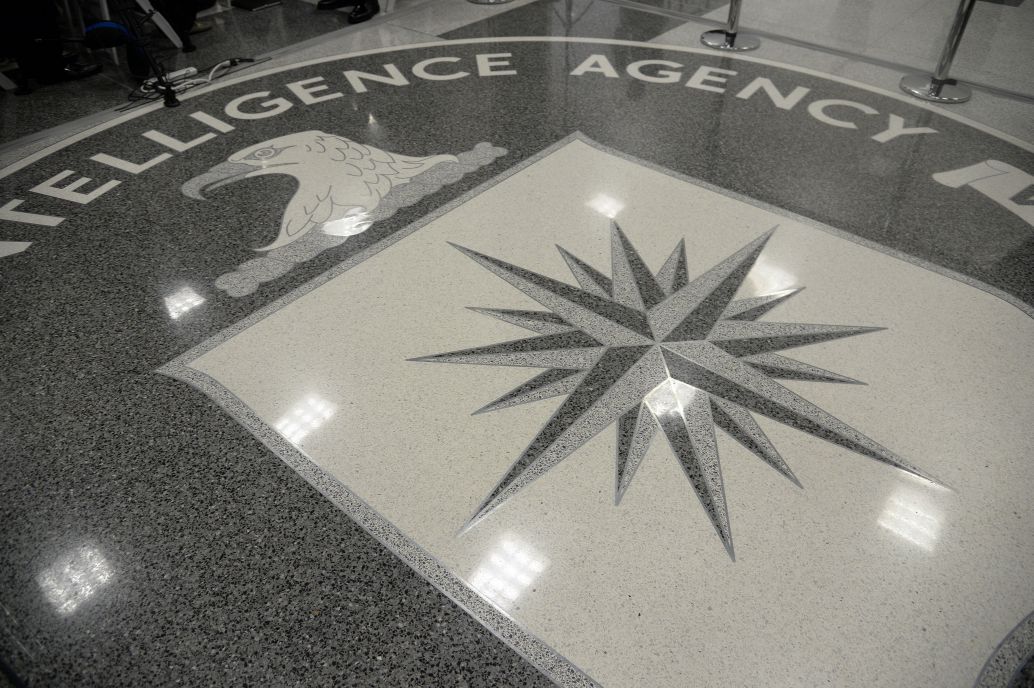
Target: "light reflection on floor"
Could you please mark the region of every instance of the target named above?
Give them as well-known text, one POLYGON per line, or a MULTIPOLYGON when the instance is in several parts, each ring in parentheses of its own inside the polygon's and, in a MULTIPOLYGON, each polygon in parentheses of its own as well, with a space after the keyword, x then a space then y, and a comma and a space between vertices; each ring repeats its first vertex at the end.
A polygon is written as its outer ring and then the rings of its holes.
POLYGON ((488 553, 470 577, 470 584, 488 599, 505 609, 511 607, 545 570, 549 561, 533 548, 508 533, 488 553))
POLYGON ((166 309, 172 319, 177 320, 188 312, 205 302, 205 299, 195 291, 189 287, 184 287, 168 296, 164 299, 166 309))
POLYGON ((336 412, 336 406, 314 394, 307 397, 296 405, 275 423, 274 428, 289 441, 296 445, 313 431, 323 425, 336 412))
POLYGON ((91 545, 85 545, 61 557, 39 575, 37 581, 46 598, 60 614, 65 615, 72 613, 101 587, 110 581, 114 573, 110 565, 97 549, 91 545))
POLYGON ((929 491, 921 491, 902 485, 888 497, 877 523, 881 526, 907 542, 929 552, 933 551, 940 535, 942 519, 941 510, 934 504, 929 491))

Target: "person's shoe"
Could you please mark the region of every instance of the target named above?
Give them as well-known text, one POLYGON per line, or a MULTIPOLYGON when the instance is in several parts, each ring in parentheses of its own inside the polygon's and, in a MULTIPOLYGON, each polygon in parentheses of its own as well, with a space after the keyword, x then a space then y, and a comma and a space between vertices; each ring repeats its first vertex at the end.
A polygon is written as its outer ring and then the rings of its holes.
POLYGON ((38 77, 38 81, 45 84, 51 84, 81 79, 89 77, 99 73, 102 69, 101 64, 82 64, 75 62, 69 62, 59 71, 38 77))
POLYGON ((196 20, 189 30, 189 35, 194 35, 209 31, 214 27, 211 22, 200 20, 196 20))
POLYGON ((316 6, 317 10, 332 10, 341 8, 354 6, 357 4, 357 0, 319 0, 316 6))
POLYGON ((356 24, 367 21, 379 13, 380 9, 378 0, 358 0, 353 10, 348 14, 347 21, 348 24, 356 24))
POLYGON ((67 80, 75 80, 90 77, 102 71, 102 66, 99 64, 81 64, 76 62, 72 62, 65 65, 64 71, 67 80))

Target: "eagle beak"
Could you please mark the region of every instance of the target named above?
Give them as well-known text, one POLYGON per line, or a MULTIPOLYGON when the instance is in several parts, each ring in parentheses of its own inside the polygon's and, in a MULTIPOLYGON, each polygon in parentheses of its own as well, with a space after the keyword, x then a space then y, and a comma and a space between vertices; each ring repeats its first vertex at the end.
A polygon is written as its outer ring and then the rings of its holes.
POLYGON ((251 165, 229 162, 224 162, 212 168, 208 171, 189 180, 181 186, 181 192, 188 197, 200 200, 205 200, 203 193, 232 182, 257 169, 251 165))

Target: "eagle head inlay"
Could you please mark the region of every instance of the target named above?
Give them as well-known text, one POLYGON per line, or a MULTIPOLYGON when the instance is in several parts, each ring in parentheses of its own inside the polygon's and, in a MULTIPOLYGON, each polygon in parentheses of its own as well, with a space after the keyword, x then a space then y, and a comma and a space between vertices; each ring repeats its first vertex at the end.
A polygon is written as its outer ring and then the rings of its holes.
POLYGON ((442 162, 458 160, 454 155, 405 156, 362 144, 344 137, 317 131, 306 131, 286 135, 257 144, 231 155, 228 160, 189 180, 180 189, 189 198, 204 200, 206 192, 242 179, 270 174, 285 174, 296 178, 298 186, 285 211, 278 237, 270 244, 255 250, 267 251, 287 245, 317 227, 329 234, 345 236, 362 233, 373 223, 369 215, 392 188, 404 184, 442 162))

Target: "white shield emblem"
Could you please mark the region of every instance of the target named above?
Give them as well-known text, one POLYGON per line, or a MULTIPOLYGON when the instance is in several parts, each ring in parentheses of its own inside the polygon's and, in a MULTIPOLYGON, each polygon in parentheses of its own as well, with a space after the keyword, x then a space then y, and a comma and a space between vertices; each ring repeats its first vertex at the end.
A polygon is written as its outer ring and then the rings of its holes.
POLYGON ((541 642, 604 685, 737 685, 951 685, 972 680, 1014 616, 1013 600, 1034 598, 1033 554, 1010 541, 1002 519, 1034 521, 1034 506, 1023 488, 1034 444, 1028 429, 1034 394, 1027 383, 1034 353, 1001 343, 1034 339, 1034 319, 982 286, 860 242, 845 233, 640 163, 575 135, 365 261, 316 281, 170 364, 165 371, 199 386, 406 560, 530 656, 541 642), (661 347, 642 384, 580 387, 603 356, 608 349, 661 347), (533 282, 597 295, 560 312, 533 282), (695 326, 685 318, 711 303, 711 330, 682 347, 695 326), (698 277, 713 281, 666 314, 657 309, 698 277), (658 390, 654 376, 665 369, 683 385, 658 390), (614 220, 635 252, 615 252, 614 220), (739 381, 739 393, 715 382, 716 370, 739 381), (622 292, 619 287, 652 281, 657 291, 622 292), (596 394, 601 406, 572 404, 577 395, 596 394), (554 336, 560 343, 494 345, 554 336), (600 320, 607 301, 623 307, 600 320), (631 313, 645 313, 648 335, 631 313), (449 243, 478 252, 473 261, 449 243), (817 323, 801 330, 775 323, 817 323), (765 405, 777 397, 783 416, 765 405), (758 342, 784 336, 779 347, 758 342))

